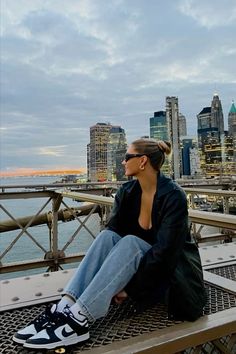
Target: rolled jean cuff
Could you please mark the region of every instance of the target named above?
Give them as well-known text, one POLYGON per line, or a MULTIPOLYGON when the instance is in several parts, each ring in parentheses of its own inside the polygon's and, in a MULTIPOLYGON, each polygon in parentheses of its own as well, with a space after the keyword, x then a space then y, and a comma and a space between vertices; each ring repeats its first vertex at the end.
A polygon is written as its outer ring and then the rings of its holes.
POLYGON ((78 299, 77 302, 82 309, 84 314, 85 314, 88 319, 88 321, 93 323, 93 322, 97 321, 96 320, 91 314, 88 310, 86 306, 79 300, 81 299, 78 299))
POLYGON ((93 322, 97 319, 93 318, 93 317, 89 312, 87 308, 77 297, 73 291, 67 291, 67 290, 62 292, 62 295, 68 295, 73 298, 75 302, 79 304, 79 305, 83 310, 84 315, 87 317, 89 322, 93 322))

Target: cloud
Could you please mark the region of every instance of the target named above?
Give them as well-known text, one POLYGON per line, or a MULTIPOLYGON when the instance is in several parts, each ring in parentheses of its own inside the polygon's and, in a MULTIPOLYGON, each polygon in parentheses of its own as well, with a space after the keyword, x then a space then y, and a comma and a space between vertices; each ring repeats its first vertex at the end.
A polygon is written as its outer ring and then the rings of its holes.
POLYGON ((186 115, 190 133, 196 133, 196 115, 204 106, 209 105, 215 91, 219 92, 226 115, 231 99, 235 99, 235 68, 236 54, 234 46, 235 20, 235 4, 229 0, 222 4, 218 1, 172 1, 116 0, 52 0, 13 0, 9 1, 3 0, 1 4, 2 19, 1 46, 2 65, 1 70, 1 124, 5 129, 1 129, 1 168, 12 166, 35 167, 36 162, 39 166, 65 165, 65 161, 70 165, 86 166, 86 146, 89 141, 89 127, 97 122, 109 122, 121 126, 126 130, 128 142, 143 134, 149 135, 149 118, 155 111, 165 109, 165 96, 178 95, 181 112, 186 115))
POLYGON ((62 146, 49 146, 39 147, 37 152, 36 153, 36 154, 43 155, 53 156, 57 157, 60 156, 64 156, 65 154, 65 145, 60 145, 62 146))
POLYGON ((178 7, 181 13, 193 19, 197 23, 201 26, 205 27, 209 29, 213 29, 217 27, 225 27, 230 26, 235 23, 236 19, 236 4, 234 0, 228 0, 224 1, 218 0, 214 0, 214 2, 207 0, 180 0, 178 7))

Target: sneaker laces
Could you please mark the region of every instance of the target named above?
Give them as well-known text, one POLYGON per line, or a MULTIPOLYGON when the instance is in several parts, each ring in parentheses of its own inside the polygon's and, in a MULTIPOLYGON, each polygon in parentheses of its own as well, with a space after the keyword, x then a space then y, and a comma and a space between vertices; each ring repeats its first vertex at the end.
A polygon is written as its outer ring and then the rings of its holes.
POLYGON ((56 325, 64 324, 65 322, 65 315, 61 312, 56 312, 56 311, 51 315, 49 321, 46 323, 45 327, 48 328, 54 327, 56 325))
POLYGON ((51 312, 52 307, 51 305, 47 305, 45 311, 38 316, 34 321, 31 322, 34 323, 35 323, 39 325, 44 323, 46 320, 50 320, 54 315, 55 310, 54 312, 51 312))

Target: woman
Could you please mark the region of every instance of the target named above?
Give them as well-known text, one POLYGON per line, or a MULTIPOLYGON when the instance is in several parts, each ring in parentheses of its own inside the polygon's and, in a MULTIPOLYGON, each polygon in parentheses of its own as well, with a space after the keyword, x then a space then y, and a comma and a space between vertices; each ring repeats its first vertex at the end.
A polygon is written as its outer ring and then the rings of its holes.
POLYGON ((98 235, 69 283, 64 290, 64 295, 58 304, 54 305, 25 328, 17 332, 12 339, 19 343, 23 343, 25 347, 50 349, 61 346, 74 344, 89 339, 88 321, 93 321, 107 314, 112 299, 120 305, 128 296, 140 303, 152 304, 165 299, 168 305, 169 316, 177 319, 194 320, 201 316, 205 300, 205 294, 200 260, 197 248, 191 241, 188 224, 188 213, 186 197, 182 189, 175 182, 161 174, 160 169, 165 160, 165 156, 171 152, 171 148, 168 142, 145 139, 138 139, 129 146, 123 162, 126 176, 133 176, 137 178, 123 184, 116 195, 113 209, 105 230, 98 235))

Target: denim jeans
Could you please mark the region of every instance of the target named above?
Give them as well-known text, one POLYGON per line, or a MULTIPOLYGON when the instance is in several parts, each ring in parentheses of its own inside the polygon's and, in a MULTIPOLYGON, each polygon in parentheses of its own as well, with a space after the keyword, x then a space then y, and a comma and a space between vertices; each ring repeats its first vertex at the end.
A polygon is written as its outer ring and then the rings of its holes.
POLYGON ((110 230, 103 230, 96 238, 70 281, 64 290, 63 294, 67 294, 74 298, 83 309, 85 313, 91 321, 95 320, 106 315, 108 311, 113 296, 123 289, 136 272, 140 262, 145 253, 151 248, 151 245, 143 240, 133 235, 128 235, 122 238, 116 233, 110 230))

